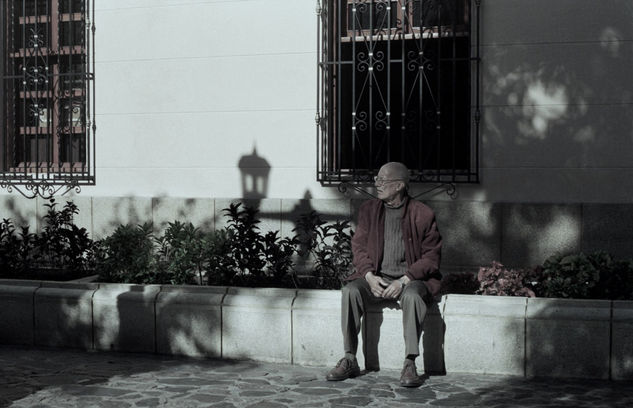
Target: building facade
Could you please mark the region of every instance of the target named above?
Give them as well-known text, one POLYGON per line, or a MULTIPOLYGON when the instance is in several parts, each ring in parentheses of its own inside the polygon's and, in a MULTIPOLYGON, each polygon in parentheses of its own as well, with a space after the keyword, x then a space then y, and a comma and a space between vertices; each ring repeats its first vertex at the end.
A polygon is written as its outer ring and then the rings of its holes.
MULTIPOLYGON (((329 219, 352 218, 363 195, 352 188, 318 181, 321 130, 314 119, 318 112, 322 119, 323 80, 321 67, 324 7, 332 14, 336 0, 94 0, 94 65, 95 183, 67 196, 80 206, 78 221, 98 239, 120 223, 153 220, 157 229, 178 217, 209 229, 222 226, 221 210, 233 200, 245 200, 260 207, 265 229, 278 229, 289 235, 297 215, 314 208, 329 219)), ((481 0, 468 2, 470 57, 478 56, 477 70, 470 63, 467 115, 480 118, 476 129, 469 123, 469 167, 475 168, 478 182, 456 183, 454 197, 441 188, 426 193, 438 183, 414 183, 411 192, 435 209, 445 241, 443 264, 447 270, 472 269, 498 259, 510 266, 531 266, 558 252, 606 250, 619 257, 632 257, 633 203, 633 6, 632 0, 481 0)), ((45 199, 29 199, 1 190, 2 217, 37 224, 43 216, 45 199)), ((394 10, 406 1, 358 1, 338 7, 351 13, 352 7, 394 4, 394 10)), ((372 185, 360 185, 371 193, 372 185)))

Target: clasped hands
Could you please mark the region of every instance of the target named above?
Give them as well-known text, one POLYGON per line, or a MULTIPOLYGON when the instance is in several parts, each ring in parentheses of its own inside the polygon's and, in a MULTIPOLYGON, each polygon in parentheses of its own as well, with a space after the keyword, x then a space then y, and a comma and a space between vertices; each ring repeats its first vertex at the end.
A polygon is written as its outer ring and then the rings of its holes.
POLYGON ((409 281, 409 278, 405 276, 401 278, 404 282, 400 280, 394 280, 390 283, 378 276, 371 272, 368 272, 365 276, 365 278, 369 284, 371 291, 374 296, 383 298, 388 299, 397 299, 400 295, 403 289, 405 284, 409 281))

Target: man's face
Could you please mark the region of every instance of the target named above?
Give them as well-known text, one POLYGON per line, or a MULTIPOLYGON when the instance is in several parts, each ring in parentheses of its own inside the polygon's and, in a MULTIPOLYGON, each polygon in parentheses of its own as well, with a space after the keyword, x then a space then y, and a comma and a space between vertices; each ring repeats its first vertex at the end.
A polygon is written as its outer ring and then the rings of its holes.
POLYGON ((375 181, 375 186, 377 190, 377 194, 378 198, 385 202, 391 201, 399 195, 402 188, 402 180, 397 180, 395 175, 391 172, 384 165, 379 171, 375 181))

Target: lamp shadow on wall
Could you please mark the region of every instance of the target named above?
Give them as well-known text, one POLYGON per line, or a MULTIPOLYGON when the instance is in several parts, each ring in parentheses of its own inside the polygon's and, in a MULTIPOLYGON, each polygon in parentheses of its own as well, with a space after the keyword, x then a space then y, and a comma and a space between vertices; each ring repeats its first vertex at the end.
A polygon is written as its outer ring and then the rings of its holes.
POLYGON ((242 156, 237 164, 240 171, 242 196, 244 199, 253 200, 260 200, 268 197, 268 190, 269 178, 271 167, 268 161, 264 158, 258 155, 256 147, 254 145, 252 153, 242 156))

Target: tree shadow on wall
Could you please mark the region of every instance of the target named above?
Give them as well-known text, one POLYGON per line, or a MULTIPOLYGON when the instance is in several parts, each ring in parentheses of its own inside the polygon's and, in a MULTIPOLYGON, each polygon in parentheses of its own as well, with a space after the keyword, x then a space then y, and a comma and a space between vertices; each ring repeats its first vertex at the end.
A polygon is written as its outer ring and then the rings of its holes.
POLYGON ((564 189, 570 199, 587 196, 587 181, 598 183, 605 178, 599 175, 592 181, 565 170, 631 168, 633 121, 633 92, 629 86, 633 63, 633 47, 629 44, 633 34, 630 23, 633 18, 633 3, 626 1, 604 2, 597 9, 592 2, 584 1, 571 8, 562 3, 552 3, 543 8, 500 4, 494 6, 503 19, 494 20, 495 28, 484 28, 484 37, 488 30, 499 37, 486 41, 482 65, 483 69, 484 121, 482 131, 485 167, 510 168, 559 169, 554 180, 538 180, 538 173, 519 183, 511 183, 506 188, 530 193, 530 189, 549 185, 564 189), (508 41, 502 32, 509 33, 509 38, 522 38, 512 43, 499 44, 491 41, 508 41))

